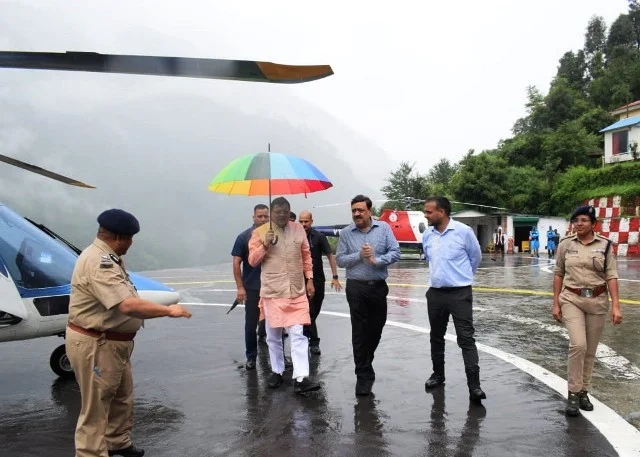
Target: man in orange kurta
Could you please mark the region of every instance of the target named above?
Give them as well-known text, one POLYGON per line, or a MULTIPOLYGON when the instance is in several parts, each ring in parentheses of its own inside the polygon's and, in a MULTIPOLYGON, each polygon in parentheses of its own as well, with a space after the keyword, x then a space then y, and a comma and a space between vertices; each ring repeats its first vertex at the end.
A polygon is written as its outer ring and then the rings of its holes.
POLYGON ((272 224, 264 224, 253 231, 249 244, 249 264, 255 267, 261 264, 261 280, 260 299, 261 319, 266 318, 266 329, 272 372, 268 382, 269 388, 278 388, 282 383, 282 374, 285 370, 282 337, 283 328, 287 329, 290 339, 293 366, 294 392, 301 393, 320 389, 320 385, 309 379, 308 339, 303 335, 303 326, 311 324, 307 294, 312 297, 314 293, 311 253, 305 231, 301 224, 289 221, 290 205, 286 198, 280 197, 272 201, 270 210, 272 224))

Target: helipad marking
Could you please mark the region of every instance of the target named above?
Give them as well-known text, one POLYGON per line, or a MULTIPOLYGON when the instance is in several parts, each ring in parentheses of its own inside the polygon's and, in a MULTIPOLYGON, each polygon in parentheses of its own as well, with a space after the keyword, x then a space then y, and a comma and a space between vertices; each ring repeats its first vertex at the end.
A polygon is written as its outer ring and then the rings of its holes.
MULTIPOLYGON (((553 296, 553 293, 549 291, 545 291, 525 289, 494 288, 478 286, 473 286, 473 292, 499 293, 503 293, 519 295, 528 295, 553 296)), ((232 280, 214 280, 212 281, 177 282, 164 283, 169 286, 180 285, 204 285, 222 283, 236 283, 232 280)), ((424 288, 426 291, 426 285, 418 284, 394 283, 388 283, 388 286, 414 288, 424 288)), ((640 300, 622 299, 621 297, 620 303, 635 305, 640 305, 640 300)))
MULTIPOLYGON (((629 380, 635 380, 640 379, 640 368, 634 365, 631 361, 615 352, 612 348, 603 343, 599 343, 596 352, 596 358, 610 370, 619 375, 619 377, 629 380)), ((535 325, 546 331, 558 334, 568 340, 569 336, 568 332, 564 326, 549 324, 531 318, 509 314, 501 314, 502 317, 513 322, 528 325, 535 325)))
MULTIPOLYGON (((608 406, 591 396, 591 400, 594 405, 594 410, 590 412, 581 411, 582 416, 592 423, 610 443, 620 456, 640 456, 640 431, 634 427, 608 406)), ((566 380, 536 364, 520 357, 481 343, 476 343, 478 349, 511 364, 535 378, 557 392, 563 397, 566 396, 567 387, 566 380)), ((430 329, 424 327, 387 320, 385 324, 425 334, 430 334, 430 329)), ((180 303, 187 306, 202 306, 229 307, 229 304, 215 303, 180 303)), ((326 311, 321 311, 322 314, 338 317, 350 318, 349 314, 345 313, 326 311)), ((457 336, 446 333, 445 339, 457 343, 457 336)))
MULTIPOLYGON (((640 282, 640 280, 636 279, 630 279, 622 278, 618 278, 618 281, 621 282, 640 282)), ((551 268, 551 266, 543 266, 545 267, 541 267, 541 270, 545 272, 553 274, 554 272, 551 268)), ((619 260, 616 261, 619 262, 619 260)))
MULTIPOLYGON (((596 358, 604 365, 618 376, 625 379, 632 380, 640 379, 640 369, 625 357, 620 355, 610 347, 602 343, 599 343, 596 354, 596 358)), ((503 317, 514 322, 527 325, 535 325, 544 330, 552 333, 556 333, 569 340, 568 331, 563 327, 556 325, 545 323, 531 318, 509 314, 502 314, 503 317)), ((424 298, 407 297, 388 295, 386 299, 394 301, 403 301, 427 304, 424 298)), ((198 292, 236 292, 236 289, 205 289, 198 292)), ((479 306, 474 306, 473 309, 481 312, 488 311, 487 307, 479 306)), ((340 292, 327 292, 326 295, 344 295, 340 292)))

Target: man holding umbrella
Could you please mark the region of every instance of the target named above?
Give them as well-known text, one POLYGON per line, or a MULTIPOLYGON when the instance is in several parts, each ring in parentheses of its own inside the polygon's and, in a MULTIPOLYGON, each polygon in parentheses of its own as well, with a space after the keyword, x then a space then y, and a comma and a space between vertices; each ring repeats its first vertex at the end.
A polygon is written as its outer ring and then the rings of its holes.
POLYGON ((320 385, 309 378, 308 340, 303 334, 303 326, 311 324, 307 294, 312 298, 314 294, 312 260, 306 233, 302 225, 289 220, 290 212, 290 204, 283 196, 271 201, 271 224, 265 224, 253 231, 249 244, 249 264, 254 267, 261 266, 261 278, 260 301, 261 314, 266 318, 266 329, 272 372, 267 387, 276 388, 282 384, 282 374, 285 368, 283 355, 282 332, 285 327, 288 331, 291 343, 291 352, 293 364, 294 392, 299 394, 320 389, 320 385))

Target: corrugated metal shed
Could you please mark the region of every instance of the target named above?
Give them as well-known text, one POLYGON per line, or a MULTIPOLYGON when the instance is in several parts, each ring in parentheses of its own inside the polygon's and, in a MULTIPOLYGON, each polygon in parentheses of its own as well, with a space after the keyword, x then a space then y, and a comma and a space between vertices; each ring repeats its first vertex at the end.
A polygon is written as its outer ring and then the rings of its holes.
POLYGON ((620 129, 627 127, 633 126, 640 123, 640 116, 633 117, 621 120, 601 130, 600 133, 603 133, 609 131, 620 129))

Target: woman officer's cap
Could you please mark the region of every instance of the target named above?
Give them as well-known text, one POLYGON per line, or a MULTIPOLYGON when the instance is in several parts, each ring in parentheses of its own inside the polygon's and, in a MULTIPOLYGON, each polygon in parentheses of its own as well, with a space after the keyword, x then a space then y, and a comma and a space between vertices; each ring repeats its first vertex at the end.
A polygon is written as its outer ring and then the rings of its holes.
POLYGON ((589 216, 589 217, 592 222, 596 222, 595 209, 593 206, 588 205, 585 205, 578 207, 573 213, 571 217, 571 221, 574 221, 577 217, 581 215, 585 215, 589 216))
POLYGON ((131 214, 120 209, 109 209, 100 214, 97 219, 100 226, 112 233, 119 235, 131 236, 134 235, 140 231, 140 226, 138 220, 131 214))

